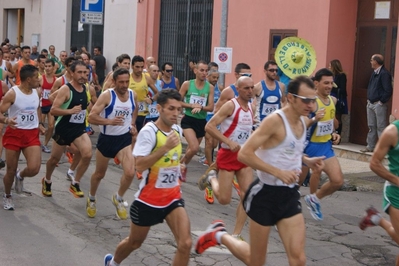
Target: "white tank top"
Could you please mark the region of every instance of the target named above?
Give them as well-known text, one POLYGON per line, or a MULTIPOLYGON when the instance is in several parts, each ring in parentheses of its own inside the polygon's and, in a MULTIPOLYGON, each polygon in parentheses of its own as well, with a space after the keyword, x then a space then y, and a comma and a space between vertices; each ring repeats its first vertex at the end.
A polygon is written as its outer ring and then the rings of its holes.
MULTIPOLYGON (((244 111, 238 102, 236 98, 231 99, 235 107, 232 115, 227 118, 220 124, 221 132, 222 134, 231 140, 242 145, 247 140, 250 135, 252 131, 253 123, 253 115, 251 105, 252 104, 248 103, 248 110, 244 111)), ((225 149, 229 149, 228 145, 224 143, 221 143, 221 147, 225 149)))
POLYGON ((19 129, 33 129, 38 128, 38 121, 39 123, 38 117, 37 110, 39 106, 39 97, 37 93, 36 89, 32 89, 32 93, 29 95, 24 94, 17 86, 10 88, 15 91, 15 102, 10 107, 8 111, 9 115, 9 119, 12 119, 16 117, 17 125, 15 126, 19 129))
MULTIPOLYGON (((260 159, 269 164, 277 167, 282 170, 300 170, 302 166, 302 157, 305 146, 306 138, 306 125, 302 116, 301 119, 303 126, 303 131, 302 136, 298 139, 293 133, 290 124, 289 124, 285 114, 282 110, 277 110, 274 112, 281 116, 284 123, 286 134, 285 139, 278 145, 270 149, 262 149, 260 148, 254 152, 260 159)), ((270 174, 257 170, 257 174, 261 182, 268 185, 275 186, 286 186, 293 187, 297 184, 293 183, 288 185, 283 183, 281 180, 270 174)))
POLYGON ((6 60, 3 59, 2 61, 2 65, 1 63, 0 68, 1 68, 5 71, 7 71, 6 64, 6 60))
POLYGON ((100 125, 100 130, 102 134, 115 136, 116 135, 122 135, 130 131, 131 127, 132 120, 132 116, 135 109, 134 98, 132 90, 128 90, 129 95, 129 99, 127 101, 123 102, 118 98, 114 89, 110 89, 106 91, 108 91, 111 97, 110 102, 106 108, 100 113, 100 116, 108 119, 112 119, 118 116, 124 116, 124 125, 120 126, 104 125, 100 125))

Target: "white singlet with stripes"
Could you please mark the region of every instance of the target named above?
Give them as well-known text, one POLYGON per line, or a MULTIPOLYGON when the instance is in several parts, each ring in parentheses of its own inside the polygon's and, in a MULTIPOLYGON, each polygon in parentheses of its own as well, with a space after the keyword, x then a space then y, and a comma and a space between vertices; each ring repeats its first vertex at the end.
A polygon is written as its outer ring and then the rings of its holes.
POLYGON ((124 123, 122 126, 102 125, 99 126, 102 134, 115 136, 122 135, 130 131, 131 127, 133 111, 135 110, 134 98, 132 90, 128 90, 129 96, 128 100, 122 102, 118 97, 116 93, 113 88, 106 91, 106 93, 110 93, 110 101, 108 105, 100 114, 101 117, 109 119, 113 119, 117 116, 124 116, 124 123))
MULTIPOLYGON (((290 125, 288 121, 284 112, 280 109, 275 111, 282 119, 283 121, 286 133, 285 139, 278 145, 270 149, 262 149, 260 148, 254 152, 261 160, 282 170, 300 170, 302 166, 302 157, 305 146, 306 138, 306 125, 302 116, 301 119, 303 126, 303 132, 301 137, 297 138, 293 133, 290 125)), ((257 170, 257 174, 261 182, 268 185, 275 186, 283 186, 294 187, 297 183, 293 183, 288 185, 283 183, 281 180, 270 174, 257 170)))
POLYGON ((9 115, 9 119, 16 118, 17 123, 16 127, 19 129, 33 129, 38 128, 39 122, 37 111, 39 104, 39 97, 36 89, 32 89, 32 93, 28 95, 23 93, 17 86, 13 86, 11 89, 15 91, 15 101, 10 107, 8 111, 9 115))
MULTIPOLYGON (((236 98, 231 99, 234 105, 234 110, 232 114, 228 117, 220 124, 221 132, 222 134, 231 140, 241 145, 248 139, 252 131, 253 121, 253 115, 252 108, 250 103, 248 103, 248 107, 247 112, 241 107, 236 98)), ((221 143, 221 147, 225 149, 230 149, 228 145, 224 143, 221 143)))

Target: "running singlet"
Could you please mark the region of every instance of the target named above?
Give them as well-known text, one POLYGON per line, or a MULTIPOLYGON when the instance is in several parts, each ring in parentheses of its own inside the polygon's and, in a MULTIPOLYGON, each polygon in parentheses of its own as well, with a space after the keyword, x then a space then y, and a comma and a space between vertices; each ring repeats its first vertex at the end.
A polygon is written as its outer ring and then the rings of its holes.
MULTIPOLYGON (((284 123, 285 131, 285 139, 281 143, 274 147, 269 149, 262 149, 260 148, 255 151, 255 153, 260 159, 269 164, 274 165, 278 165, 279 169, 284 170, 300 170, 302 166, 302 157, 305 146, 306 138, 306 126, 303 117, 301 117, 301 121, 303 125, 303 132, 300 138, 297 138, 292 131, 289 123, 284 112, 280 109, 275 112, 280 116, 284 123)), ((257 174, 261 182, 268 185, 275 186, 287 186, 292 188, 296 185, 295 183, 289 184, 284 184, 281 180, 274 176, 265 172, 257 170, 257 174)))
POLYGON ((331 135, 334 131, 335 107, 335 105, 331 96, 328 96, 329 102, 326 106, 318 97, 316 100, 317 108, 314 113, 321 109, 325 108, 325 113, 324 117, 310 128, 310 141, 316 143, 323 143, 327 142, 331 139, 331 135))
POLYGON ((38 117, 37 110, 39 106, 39 97, 36 89, 32 89, 32 93, 28 95, 23 93, 17 86, 10 88, 15 91, 15 101, 10 107, 8 111, 10 119, 16 117, 17 125, 15 126, 19 129, 36 129, 39 125, 39 121, 38 117))
POLYGON ((163 79, 162 81, 163 85, 162 84, 162 89, 177 89, 175 81, 175 77, 173 76, 172 75, 170 83, 166 83, 163 79))
MULTIPOLYGON (((23 61, 24 60, 19 60, 17 63, 18 67, 15 74, 15 83, 16 85, 20 85, 21 81, 20 76, 20 72, 21 68, 25 65, 23 61)), ((29 60, 29 63, 28 64, 35 66, 35 62, 33 60, 29 60)))
MULTIPOLYGON (((135 196, 137 200, 155 208, 163 208, 168 206, 175 201, 181 199, 181 190, 179 181, 180 171, 180 159, 182 152, 182 145, 180 140, 178 145, 166 153, 152 166, 143 172, 143 179, 139 186, 139 189, 135 196)), ((146 134, 155 134, 155 141, 152 153, 156 151, 166 144, 168 134, 175 134, 181 139, 181 128, 176 125, 172 125, 172 132, 168 133, 165 133, 157 128, 157 126, 152 122, 148 122, 139 133, 146 134)))
POLYGON ((86 111, 88 104, 88 98, 86 90, 87 90, 83 84, 83 91, 81 92, 76 91, 74 87, 70 83, 66 83, 70 90, 70 95, 69 100, 61 105, 61 109, 72 109, 74 106, 81 105, 81 110, 79 113, 70 115, 58 116, 55 126, 56 126, 58 132, 63 132, 62 128, 65 132, 72 131, 85 130, 86 111))
POLYGON ((119 99, 114 89, 110 89, 103 93, 110 93, 111 98, 110 102, 106 108, 99 115, 104 118, 111 119, 115 118, 117 116, 124 116, 124 125, 120 126, 106 125, 100 125, 100 130, 102 134, 115 136, 122 135, 130 131, 132 122, 132 117, 135 107, 133 91, 129 90, 128 89, 129 97, 127 101, 123 102, 119 99))
MULTIPOLYGON (((195 85, 195 80, 190 80, 189 88, 185 96, 185 102, 191 104, 199 104, 204 107, 206 107, 208 103, 208 97, 210 90, 210 84, 207 80, 204 84, 204 87, 201 89, 197 89, 195 85)), ((185 112, 184 110, 185 115, 196 118, 197 119, 206 119, 207 113, 207 112, 202 110, 198 113, 194 114, 191 113, 192 109, 193 108, 185 108, 185 112)))
MULTIPOLYGON (((158 111, 156 107, 157 106, 157 102, 155 100, 153 103, 148 105, 148 108, 149 112, 146 117, 147 118, 152 119, 160 117, 158 111)), ((160 80, 156 80, 155 85, 159 92, 160 91, 162 90, 161 85, 162 81, 160 80)), ((152 97, 154 96, 154 92, 152 91, 150 87, 148 87, 150 97, 152 97)))
POLYGON ((51 89, 57 77, 53 76, 53 79, 51 83, 48 82, 45 75, 42 76, 43 82, 42 87, 41 104, 42 107, 51 106, 52 104, 49 99, 49 94, 50 96, 51 89))
MULTIPOLYGON (((399 141, 394 148, 393 146, 388 152, 389 170, 391 173, 397 176, 399 176, 399 141)), ((391 123, 397 128, 397 129, 399 133, 399 120, 397 120, 391 123)), ((392 185, 394 185, 387 181, 385 181, 392 185)))
MULTIPOLYGON (((218 84, 216 84, 214 88, 214 104, 216 104, 216 103, 220 97, 220 93, 221 93, 218 87, 218 84)), ((206 118, 208 122, 213 116, 214 114, 214 111, 210 112, 207 112, 207 118, 206 118)))
MULTIPOLYGON (((230 99, 234 104, 234 109, 232 114, 224 120, 222 122, 220 125, 220 130, 222 134, 232 141, 237 143, 241 145, 248 139, 252 131, 253 123, 253 115, 252 108, 250 103, 248 103, 248 110, 246 111, 241 107, 236 98, 230 99)), ((221 147, 225 149, 230 149, 228 145, 222 142, 221 147)))
POLYGON ((233 84, 231 84, 230 87, 233 91, 234 92, 234 96, 237 97, 238 97, 238 92, 235 85, 233 84))
POLYGON ((268 89, 264 80, 261 81, 262 91, 259 97, 257 97, 257 102, 259 103, 259 107, 257 111, 257 117, 259 117, 261 121, 270 114, 277 110, 281 108, 281 98, 282 96, 279 83, 278 81, 275 81, 275 88, 274 90, 270 90, 268 89))
POLYGON ((130 89, 136 92, 137 96, 138 106, 138 115, 141 116, 146 116, 148 112, 148 104, 144 101, 148 94, 148 85, 147 83, 145 74, 143 72, 142 77, 140 82, 136 82, 133 78, 131 74, 130 76, 129 85, 129 89, 130 89))

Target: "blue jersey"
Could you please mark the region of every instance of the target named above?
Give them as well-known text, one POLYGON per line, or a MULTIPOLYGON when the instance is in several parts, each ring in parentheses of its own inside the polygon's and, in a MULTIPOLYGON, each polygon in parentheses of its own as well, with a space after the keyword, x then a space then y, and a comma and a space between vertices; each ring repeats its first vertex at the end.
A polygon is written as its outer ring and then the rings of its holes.
POLYGON ((280 86, 278 81, 275 81, 275 88, 274 90, 270 90, 268 89, 264 80, 261 81, 262 90, 261 94, 258 98, 259 108, 259 115, 260 121, 261 121, 270 114, 277 110, 281 108, 281 98, 282 96, 280 86))
MULTIPOLYGON (((215 105, 218 100, 220 96, 220 92, 221 93, 218 87, 218 84, 216 84, 214 88, 214 103, 215 105)), ((206 120, 208 121, 213 117, 214 113, 214 111, 210 112, 208 112, 207 115, 206 120)))
MULTIPOLYGON (((158 118, 159 116, 159 114, 156 108, 157 104, 157 103, 155 100, 152 104, 148 105, 148 111, 149 111, 146 117, 148 119, 158 118)), ((156 80, 155 85, 159 92, 160 90, 161 92, 161 85, 162 81, 160 80, 156 80)), ((148 87, 149 93, 152 98, 154 95, 154 93, 150 87, 148 87)))
POLYGON ((166 83, 163 79, 162 82, 162 89, 177 89, 176 85, 175 78, 174 76, 171 77, 171 81, 170 83, 166 83))

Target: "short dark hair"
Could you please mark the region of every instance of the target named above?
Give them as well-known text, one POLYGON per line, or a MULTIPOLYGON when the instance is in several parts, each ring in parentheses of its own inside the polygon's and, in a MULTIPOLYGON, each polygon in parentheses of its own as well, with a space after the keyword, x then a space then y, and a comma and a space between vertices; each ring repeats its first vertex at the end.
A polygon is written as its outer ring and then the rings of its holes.
POLYGON ((313 80, 316 81, 320 82, 323 76, 331 77, 329 76, 333 77, 334 75, 332 71, 326 68, 321 68, 323 69, 318 70, 315 75, 313 80))
POLYGON ((203 60, 199 60, 196 64, 197 69, 199 65, 200 64, 208 65, 208 63, 203 60))
POLYGON ((128 74, 126 75, 130 75, 130 74, 129 70, 128 70, 124 68, 120 68, 116 69, 113 73, 113 78, 115 81, 117 77, 121 75, 128 74))
POLYGON ((168 65, 172 67, 173 69, 173 64, 169 62, 164 62, 166 63, 162 64, 161 69, 163 71, 165 71, 166 65, 168 65))
POLYGON ((71 46, 70 51, 74 53, 79 49, 75 46, 71 46))
POLYGON ((38 56, 39 61, 41 59, 47 59, 47 57, 45 55, 41 54, 38 56))
POLYGON ((219 68, 218 64, 214 62, 210 62, 208 65, 208 70, 209 70, 213 67, 215 67, 219 68))
POLYGON ((24 50, 29 49, 30 50, 31 49, 30 46, 22 46, 21 49, 22 53, 23 51, 24 50))
MULTIPOLYGON (((50 63, 53 65, 51 66, 55 66, 55 62, 51 59, 47 59, 45 62, 45 64, 50 63)), ((45 57, 44 54, 43 56, 45 57)), ((40 56, 39 57, 40 59, 40 56)))
POLYGON ((143 57, 139 55, 136 55, 132 58, 131 65, 133 65, 137 62, 142 62, 144 63, 145 61, 143 57))
POLYGON ((75 61, 74 61, 70 67, 70 70, 73 72, 75 72, 77 66, 84 66, 86 68, 87 66, 84 62, 77 60, 75 61))
POLYGON ((181 96, 179 92, 177 90, 173 89, 163 89, 165 90, 161 90, 158 94, 157 103, 163 106, 166 104, 169 99, 174 99, 178 101, 181 101, 181 96))
POLYGON ((26 79, 34 76, 37 75, 38 70, 39 69, 32 65, 25 65, 21 68, 20 72, 20 76, 21 82, 25 81, 26 79))
POLYGON ((235 73, 240 73, 242 69, 250 69, 250 66, 248 64, 244 63, 238 63, 235 68, 235 73))
POLYGON ((83 54, 87 55, 89 60, 91 59, 91 57, 90 53, 84 52, 82 52, 81 55, 83 54))
POLYGON ((67 57, 65 60, 65 65, 67 68, 69 64, 77 60, 75 59, 77 58, 75 58, 71 56, 72 57, 67 57))
MULTIPOLYGON (((48 50, 47 49, 43 49, 42 48, 41 53, 48 53, 48 50)), ((15 49, 15 48, 14 47, 14 49, 15 49)))
POLYGON ((127 54, 122 54, 117 57, 117 61, 118 63, 122 63, 124 61, 122 60, 128 59, 130 61, 131 59, 129 55, 127 54))
MULTIPOLYGON (((112 71, 115 71, 118 67, 118 63, 114 63, 112 66, 112 71)), ((129 61, 130 61, 130 60, 129 59, 129 61)))
POLYGON ((94 49, 96 49, 100 52, 102 52, 102 48, 99 46, 94 46, 94 49))
POLYGON ((273 60, 268 60, 264 65, 264 70, 267 70, 270 65, 277 65, 277 63, 273 60))
POLYGON ((298 94, 299 90, 301 84, 304 84, 313 89, 315 88, 315 86, 313 82, 309 77, 305 76, 297 76, 297 77, 291 80, 288 85, 288 93, 294 94, 298 94))

